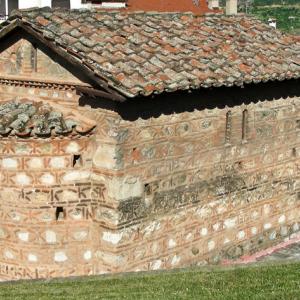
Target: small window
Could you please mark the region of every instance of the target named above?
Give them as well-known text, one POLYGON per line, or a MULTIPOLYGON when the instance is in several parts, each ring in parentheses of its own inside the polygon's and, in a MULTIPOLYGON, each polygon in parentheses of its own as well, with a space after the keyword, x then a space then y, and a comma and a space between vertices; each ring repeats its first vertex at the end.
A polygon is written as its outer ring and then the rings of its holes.
POLYGON ((81 155, 74 155, 73 158, 73 167, 78 166, 80 166, 82 164, 82 160, 81 155))
POLYGON ((243 111, 242 120, 242 140, 247 140, 248 130, 248 111, 247 109, 243 111))
POLYGON ((31 67, 33 72, 37 72, 37 48, 35 44, 33 44, 31 50, 31 67))
POLYGON ((63 207, 57 207, 56 210, 56 218, 57 222, 59 220, 63 220, 65 217, 65 212, 63 207))
POLYGON ((151 188, 150 184, 145 184, 144 186, 144 190, 146 195, 151 195, 151 188))

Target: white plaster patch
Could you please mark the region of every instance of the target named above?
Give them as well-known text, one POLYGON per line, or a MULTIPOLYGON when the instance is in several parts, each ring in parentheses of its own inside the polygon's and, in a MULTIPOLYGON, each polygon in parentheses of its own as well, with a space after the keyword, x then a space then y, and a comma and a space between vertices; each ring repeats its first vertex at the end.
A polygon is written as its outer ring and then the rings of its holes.
POLYGON ((92 257, 92 252, 90 250, 86 250, 88 251, 85 251, 83 256, 85 260, 90 260, 92 257))
POLYGON ((120 200, 127 199, 131 197, 141 197, 144 193, 144 184, 139 177, 133 176, 124 176, 120 177, 114 177, 107 182, 108 184, 108 193, 109 197, 115 198, 116 200, 120 200))
POLYGON ((37 256, 33 254, 29 254, 28 257, 28 261, 31 262, 37 262, 38 261, 37 256))
POLYGON ((217 223, 213 225, 213 230, 216 231, 220 228, 220 223, 217 223))
POLYGON ((69 92, 68 93, 67 91, 66 96, 71 99, 72 97, 73 99, 73 94, 69 92))
POLYGON ((171 265, 173 266, 176 265, 180 262, 181 258, 179 256, 175 255, 172 259, 171 261, 171 265))
POLYGON ((256 235, 257 233, 257 228, 256 227, 252 227, 251 230, 252 235, 256 235))
POLYGON ((234 218, 230 218, 225 220, 224 223, 224 227, 228 229, 233 228, 237 225, 236 224, 237 218, 236 217, 234 218))
POLYGON ((66 148, 66 152, 69 153, 78 153, 80 149, 80 146, 75 142, 70 142, 66 148))
POLYGON ((259 215, 258 211, 253 211, 252 214, 252 218, 255 219, 256 219, 259 215))
POLYGON ((242 239, 245 238, 245 234, 246 235, 244 231, 242 230, 240 231, 239 231, 237 235, 238 239, 242 239))
POLYGON ((44 167, 43 160, 40 158, 32 158, 28 163, 29 168, 36 169, 42 169, 44 167))
POLYGON ((82 219, 82 211, 79 209, 75 210, 71 213, 71 215, 73 219, 78 220, 82 219))
POLYGON ((205 218, 209 216, 211 212, 211 209, 209 208, 204 208, 206 207, 199 209, 198 208, 197 213, 201 218, 205 218))
POLYGON ((215 248, 215 242, 213 241, 209 241, 208 244, 208 250, 211 251, 215 248))
POLYGON ((202 228, 200 232, 200 233, 202 236, 206 236, 208 233, 208 232, 207 228, 202 228))
POLYGON ((284 223, 286 219, 285 215, 281 215, 278 220, 279 225, 280 224, 283 224, 284 223))
POLYGON ((21 241, 28 242, 29 238, 29 233, 27 232, 19 232, 17 233, 18 237, 21 241))
POLYGON ((4 257, 7 259, 14 259, 15 258, 14 254, 10 251, 9 250, 5 250, 4 253, 4 257))
POLYGON ((20 173, 16 175, 15 178, 16 183, 22 185, 29 185, 31 182, 31 180, 29 176, 28 176, 24 173, 20 173))
POLYGON ((272 226, 272 224, 271 223, 268 223, 264 224, 264 229, 267 230, 271 228, 272 226))
POLYGON ((299 229, 299 225, 300 224, 296 223, 292 226, 293 231, 298 231, 299 229))
POLYGON ((46 173, 42 175, 40 179, 41 183, 47 185, 53 185, 55 182, 55 178, 52 174, 48 173, 46 173))
POLYGON ((73 235, 74 239, 80 241, 82 241, 86 239, 88 235, 88 232, 86 231, 76 231, 78 232, 74 232, 73 235))
POLYGON ((8 169, 17 169, 18 167, 18 160, 10 158, 4 158, 2 161, 2 167, 8 169))
POLYGON ((7 235, 4 229, 2 228, 0 228, 0 239, 2 239, 6 237, 7 235))
POLYGON ((159 222, 155 221, 153 222, 152 222, 146 227, 145 227, 144 231, 146 236, 151 234, 155 231, 161 228, 159 227, 161 226, 159 222))
POLYGON ((70 171, 72 172, 68 172, 63 176, 63 180, 66 181, 77 181, 89 179, 89 178, 91 174, 89 171, 70 171))
POLYGON ((50 166, 55 169, 57 169, 64 168, 65 166, 65 161, 64 157, 55 157, 51 158, 50 162, 50 166))
POLYGON ((193 233, 188 233, 186 237, 186 241, 187 240, 191 239, 193 235, 191 234, 193 233))
POLYGON ((16 212, 12 212, 9 214, 12 220, 16 221, 20 221, 21 220, 21 216, 17 213, 16 212))
POLYGON ((269 235, 269 239, 271 240, 275 240, 277 235, 276 231, 274 231, 269 235))
POLYGON ((57 251, 56 253, 55 251, 54 260, 57 262, 64 262, 68 259, 65 253, 66 252, 61 251, 57 251))
POLYGON ((265 214, 269 214, 271 210, 271 208, 269 204, 265 204, 264 207, 264 212, 265 214))
POLYGON ((157 253, 159 250, 159 244, 156 242, 154 242, 151 247, 151 249, 153 253, 157 253))
POLYGON ((161 267, 162 263, 162 261, 160 260, 156 260, 152 262, 150 268, 153 270, 157 270, 161 267))
POLYGON ((230 239, 226 238, 224 240, 224 244, 228 244, 230 241, 230 239))
POLYGON ((54 231, 48 230, 45 233, 46 238, 46 242, 50 244, 52 244, 56 243, 57 239, 56 238, 56 233, 54 231))
POLYGON ((168 247, 171 248, 175 247, 176 246, 176 242, 172 239, 171 238, 168 242, 168 247))
POLYGON ((219 205, 221 206, 217 207, 217 213, 220 214, 226 212, 227 209, 225 205, 219 205))
POLYGON ((41 220, 45 222, 48 222, 53 220, 52 214, 51 216, 49 213, 46 213, 42 215, 41 220))
POLYGON ((103 234, 102 239, 107 242, 111 243, 115 245, 119 243, 121 240, 123 236, 123 233, 117 233, 107 232, 103 232, 103 234))

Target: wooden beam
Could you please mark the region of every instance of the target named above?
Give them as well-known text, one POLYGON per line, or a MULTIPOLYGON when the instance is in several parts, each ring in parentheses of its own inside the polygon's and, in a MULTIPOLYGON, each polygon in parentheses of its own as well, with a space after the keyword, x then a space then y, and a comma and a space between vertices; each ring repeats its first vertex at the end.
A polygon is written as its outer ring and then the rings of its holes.
POLYGON ((119 95, 108 93, 97 89, 81 86, 76 86, 76 90, 81 93, 86 94, 91 96, 102 97, 106 99, 110 99, 111 100, 120 102, 124 102, 124 98, 119 96, 119 95))

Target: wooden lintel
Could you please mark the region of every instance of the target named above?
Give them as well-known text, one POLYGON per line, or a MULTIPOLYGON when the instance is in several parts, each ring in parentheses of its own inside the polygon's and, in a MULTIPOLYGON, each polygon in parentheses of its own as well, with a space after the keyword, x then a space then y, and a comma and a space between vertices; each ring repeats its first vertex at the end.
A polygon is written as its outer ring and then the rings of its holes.
POLYGON ((106 99, 109 99, 115 101, 122 102, 126 99, 122 96, 118 96, 120 95, 110 93, 92 88, 80 86, 76 86, 76 90, 81 93, 86 94, 91 96, 102 97, 106 99))

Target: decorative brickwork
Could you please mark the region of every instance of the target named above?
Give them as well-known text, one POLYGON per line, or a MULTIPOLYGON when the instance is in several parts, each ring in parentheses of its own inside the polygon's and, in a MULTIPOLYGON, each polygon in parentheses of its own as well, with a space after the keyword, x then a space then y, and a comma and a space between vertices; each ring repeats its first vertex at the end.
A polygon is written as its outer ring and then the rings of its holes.
POLYGON ((104 79, 95 79, 91 73, 77 74, 72 61, 63 64, 61 55, 52 49, 52 44, 36 46, 30 38, 7 40, 1 30, 0 35, 8 45, 0 52, 0 127, 1 131, 0 144, 0 280, 46 278, 101 274, 105 273, 164 269, 218 262, 223 258, 233 258, 262 249, 290 237, 299 230, 300 214, 299 164, 300 142, 300 95, 297 68, 294 81, 286 81, 286 91, 281 83, 275 82, 277 96, 271 91, 262 91, 267 84, 262 82, 259 89, 255 84, 244 88, 256 96, 245 97, 242 89, 230 87, 229 92, 210 102, 216 88, 190 93, 190 97, 182 92, 157 97, 128 100, 121 106, 117 89, 113 92, 104 79), (172 100, 171 112, 163 115, 164 101, 154 107, 158 116, 127 119, 120 115, 130 115, 131 110, 137 115, 158 99, 172 100), (77 126, 70 125, 64 132, 57 124, 58 119, 61 123, 73 120, 77 126), (34 134, 41 124, 47 134, 34 134), (231 102, 226 100, 232 90, 237 91, 231 102), (3 108, 8 109, 7 117, 1 112, 3 108), (57 117, 53 123, 51 111, 57 117), (27 129, 32 131, 27 135, 22 135, 27 129), (26 119, 22 127, 18 121, 26 119), (94 108, 81 103, 92 103, 94 108), (192 106, 194 99, 198 104, 192 106))

